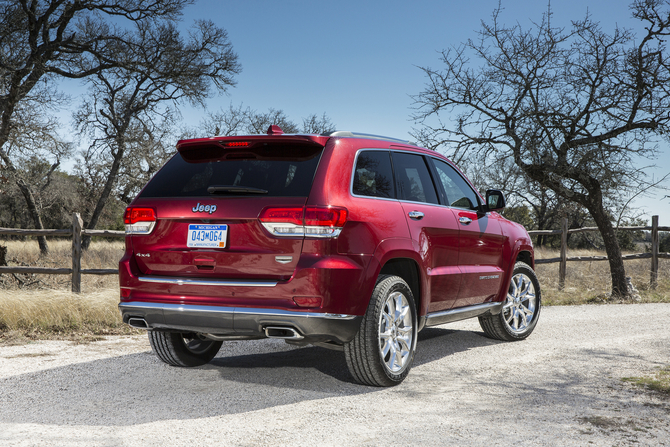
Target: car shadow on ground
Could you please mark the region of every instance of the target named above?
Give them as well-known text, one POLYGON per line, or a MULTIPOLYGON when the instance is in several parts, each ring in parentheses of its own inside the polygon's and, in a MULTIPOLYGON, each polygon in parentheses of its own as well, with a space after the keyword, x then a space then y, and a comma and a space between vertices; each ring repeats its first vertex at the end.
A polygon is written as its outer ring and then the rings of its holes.
MULTIPOLYGON (((275 340, 260 340, 249 342, 229 342, 224 345, 216 358, 210 364, 196 368, 175 368, 162 363, 150 351, 58 367, 0 379, 0 423, 24 423, 120 426, 141 424, 161 420, 208 417, 252 411, 289 404, 338 396, 352 396, 384 390, 355 384, 347 369, 344 353, 318 347, 291 347, 275 340)), ((420 332, 415 367, 455 353, 494 343, 480 333, 431 328, 420 332)))

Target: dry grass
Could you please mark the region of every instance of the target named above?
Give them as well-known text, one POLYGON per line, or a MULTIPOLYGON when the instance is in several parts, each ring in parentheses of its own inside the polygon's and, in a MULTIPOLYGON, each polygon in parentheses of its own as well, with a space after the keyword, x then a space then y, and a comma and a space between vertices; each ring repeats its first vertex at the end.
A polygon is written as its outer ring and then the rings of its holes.
POLYGON ((35 290, 3 293, 4 297, 0 301, 0 342, 10 342, 19 339, 52 338, 62 338, 82 341, 104 335, 139 333, 122 323, 118 309, 119 295, 117 289, 102 289, 98 291, 78 294, 63 290, 35 290))
MULTIPOLYGON (((8 246, 7 260, 9 265, 16 266, 29 266, 55 268, 72 268, 71 240, 49 240, 49 254, 41 258, 36 240, 29 239, 25 241, 0 241, 0 245, 8 246)), ((71 276, 67 275, 4 274, 0 278, 0 289, 10 290, 23 289, 60 289, 69 290, 71 286, 71 276)), ((118 269, 118 261, 122 257, 125 245, 122 238, 111 242, 103 240, 99 241, 94 240, 89 249, 82 253, 82 268, 99 269, 118 269)), ((92 292, 102 289, 110 289, 118 286, 118 277, 114 275, 99 276, 95 275, 82 275, 82 292, 92 292)))
MULTIPOLYGON (((28 338, 70 338, 78 340, 86 340, 99 335, 137 332, 122 324, 118 310, 118 276, 82 275, 82 294, 70 294, 70 277, 66 275, 0 275, 0 341, 5 343, 28 338)), ((558 290, 558 263, 537 265, 537 273, 543 289, 544 305, 564 305, 608 302, 607 295, 610 289, 609 267, 606 261, 591 262, 568 262, 566 285, 563 291, 558 290)), ((10 241, 0 243, 8 247, 8 260, 10 265, 23 265, 53 267, 71 267, 71 241, 50 241, 51 254, 40 258, 37 244, 33 239, 26 242, 10 241)), ((659 271, 659 284, 656 290, 649 290, 650 260, 638 260, 626 261, 627 274, 632 277, 632 282, 641 295, 641 302, 670 302, 670 260, 661 259, 659 271)), ((95 241, 82 257, 82 267, 87 268, 116 268, 124 250, 123 240, 113 242, 95 241)), ((554 251, 537 250, 536 255, 537 259, 557 257, 558 253, 554 251)), ((569 256, 592 256, 597 253, 587 251, 570 251, 569 256)))
MULTIPOLYGON (((91 340, 101 335, 139 333, 123 324, 117 307, 119 300, 117 275, 82 275, 82 294, 71 294, 71 276, 64 275, 2 274, 0 279, 0 343, 21 343, 27 339, 44 338, 61 338, 83 341, 91 340)), ((9 265, 39 266, 57 268, 71 268, 71 242, 67 240, 49 240, 50 254, 41 258, 35 239, 26 241, 0 241, 0 245, 8 246, 7 260, 9 265)), ((112 242, 94 241, 89 249, 82 254, 82 268, 116 269, 124 251, 124 241, 120 239, 112 242)))
MULTIPOLYGON (((536 271, 542 287, 543 299, 543 305, 567 305, 609 302, 608 295, 611 289, 611 279, 608 261, 583 261, 581 262, 567 262, 565 287, 562 291, 558 289, 559 271, 559 263, 545 264, 536 265, 536 271)), ((631 277, 631 282, 638 290, 641 298, 638 302, 670 302, 670 260, 664 259, 659 259, 658 287, 654 290, 650 290, 650 277, 651 259, 646 259, 624 261, 627 275, 631 277)), ((560 256, 559 251, 549 250, 536 250, 536 259, 553 258, 560 256)), ((589 256, 604 255, 604 253, 584 250, 569 250, 568 256, 589 256)))

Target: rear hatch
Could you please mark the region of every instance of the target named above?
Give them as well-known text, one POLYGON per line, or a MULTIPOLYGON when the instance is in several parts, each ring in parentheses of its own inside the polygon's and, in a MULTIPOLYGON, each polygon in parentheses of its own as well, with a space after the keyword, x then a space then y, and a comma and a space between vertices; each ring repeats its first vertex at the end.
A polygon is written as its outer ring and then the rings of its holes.
POLYGON ((178 144, 178 152, 152 179, 129 208, 126 215, 155 212, 155 224, 148 234, 131 234, 131 242, 139 270, 148 275, 226 279, 260 279, 287 280, 292 276, 302 251, 303 236, 299 234, 284 236, 272 235, 258 219, 264 210, 302 210, 309 195, 317 167, 327 138, 314 136, 256 136, 252 137, 232 137, 183 141, 178 144))

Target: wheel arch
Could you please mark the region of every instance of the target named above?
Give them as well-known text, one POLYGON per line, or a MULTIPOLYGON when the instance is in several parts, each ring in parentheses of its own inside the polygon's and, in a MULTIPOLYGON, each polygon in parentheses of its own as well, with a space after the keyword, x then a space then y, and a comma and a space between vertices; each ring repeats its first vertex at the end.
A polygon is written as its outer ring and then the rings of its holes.
POLYGON ((508 259, 507 267, 505 272, 504 279, 501 284, 501 288, 496 301, 503 301, 507 293, 510 283, 515 264, 519 261, 523 262, 530 266, 531 269, 535 270, 534 251, 529 236, 518 238, 512 246, 511 254, 508 259))
POLYGON ((523 262, 530 266, 533 270, 534 268, 534 259, 532 254, 530 251, 521 249, 518 253, 516 257, 516 261, 511 265, 513 265, 517 262, 523 262))
MULTIPOLYGON (((412 246, 411 240, 402 238, 396 239, 388 239, 379 244, 374 254, 373 259, 377 262, 371 262, 369 266, 369 271, 367 277, 376 279, 382 274, 397 275, 407 282, 412 292, 417 309, 417 315, 421 320, 421 316, 425 315, 428 303, 427 277, 423 273, 421 258, 412 246)), ((369 289, 369 295, 371 294, 374 287, 373 283, 369 289)))
POLYGON ((407 258, 392 258, 386 262, 380 270, 379 275, 394 275, 403 279, 409 286, 415 299, 415 303, 417 307, 417 315, 421 315, 421 304, 422 290, 418 264, 413 259, 407 258))

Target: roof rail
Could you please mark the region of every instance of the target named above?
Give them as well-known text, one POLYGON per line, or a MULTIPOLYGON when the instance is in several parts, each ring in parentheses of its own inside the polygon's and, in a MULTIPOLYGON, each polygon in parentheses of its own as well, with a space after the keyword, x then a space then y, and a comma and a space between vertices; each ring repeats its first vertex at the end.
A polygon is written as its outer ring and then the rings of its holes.
POLYGON ((346 131, 336 131, 332 132, 323 134, 324 136, 337 137, 351 137, 373 139, 378 140, 382 140, 396 143, 401 144, 413 144, 408 140, 406 140, 389 137, 371 134, 360 133, 356 132, 346 131))

